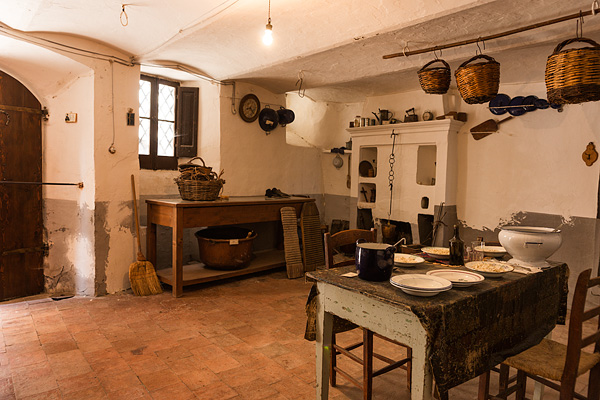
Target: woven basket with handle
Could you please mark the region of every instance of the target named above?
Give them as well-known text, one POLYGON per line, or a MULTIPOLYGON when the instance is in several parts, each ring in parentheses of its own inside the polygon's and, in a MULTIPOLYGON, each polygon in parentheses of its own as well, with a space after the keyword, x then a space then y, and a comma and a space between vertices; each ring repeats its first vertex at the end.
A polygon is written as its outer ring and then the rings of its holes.
POLYGON ((211 167, 207 167, 204 161, 201 157, 195 157, 191 159, 186 163, 182 164, 180 163, 178 167, 181 172, 185 171, 189 171, 199 173, 207 176, 211 173, 212 169, 211 167), (200 165, 193 162, 197 160, 203 163, 200 165))
POLYGON ((207 181, 205 180, 188 180, 177 178, 176 181, 182 200, 199 201, 211 201, 217 199, 223 186, 223 183, 221 179, 207 181))
POLYGON ((450 68, 447 62, 441 59, 437 59, 431 61, 422 67, 418 72, 419 81, 423 91, 429 94, 444 94, 448 91, 451 80, 451 75, 450 68), (442 66, 430 67, 433 63, 440 62, 444 65, 442 66))
POLYGON ((585 38, 572 38, 564 41, 557 45, 554 51, 548 58, 545 73, 545 78, 548 101, 553 104, 572 104, 600 100, 600 45, 593 40, 585 38), (588 47, 563 50, 566 45, 578 42, 582 42, 592 45, 588 47))
POLYGON ((481 54, 471 58, 465 62, 456 70, 455 75, 460 94, 464 101, 469 104, 479 104, 487 102, 494 98, 498 94, 500 71, 500 64, 491 57, 486 55, 481 54), (483 58, 485 62, 471 64, 469 63, 483 58))

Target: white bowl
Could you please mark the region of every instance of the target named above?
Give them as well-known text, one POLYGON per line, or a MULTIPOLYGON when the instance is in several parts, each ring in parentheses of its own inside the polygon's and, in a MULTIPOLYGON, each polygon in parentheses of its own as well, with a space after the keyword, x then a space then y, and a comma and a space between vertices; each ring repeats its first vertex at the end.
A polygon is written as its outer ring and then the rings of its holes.
POLYGON ((505 226, 501 230, 498 236, 500 243, 513 258, 509 262, 512 264, 539 267, 545 267, 549 265, 545 260, 557 251, 562 243, 561 231, 552 228, 520 226, 505 226))
POLYGON ((473 261, 465 264, 465 267, 470 270, 489 278, 496 278, 500 277, 506 273, 513 271, 513 267, 504 263, 497 262, 493 261, 473 261))
POLYGON ((394 261, 395 265, 406 267, 413 267, 417 265, 425 262, 425 260, 421 257, 409 254, 399 253, 395 253, 394 256, 394 261))
POLYGON ((507 253, 505 248, 501 246, 496 246, 482 245, 484 246, 479 246, 475 247, 474 251, 483 252, 485 257, 501 257, 503 256, 507 253))
POLYGON ((425 247, 420 250, 433 258, 445 260, 449 259, 449 248, 443 247, 425 247))

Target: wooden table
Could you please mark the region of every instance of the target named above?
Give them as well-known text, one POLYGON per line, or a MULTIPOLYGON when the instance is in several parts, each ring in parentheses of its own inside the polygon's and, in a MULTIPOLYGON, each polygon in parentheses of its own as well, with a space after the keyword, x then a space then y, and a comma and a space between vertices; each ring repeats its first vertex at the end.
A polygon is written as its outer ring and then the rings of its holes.
MULTIPOLYGON (((369 282, 356 278, 343 277, 344 273, 354 270, 354 266, 310 272, 306 275, 316 281, 318 289, 317 304, 316 373, 317 387, 316 399, 328 399, 333 315, 341 317, 412 348, 412 377, 411 400, 432 399, 433 383, 433 372, 437 371, 436 381, 445 383, 451 387, 476 377, 492 366, 536 343, 551 331, 559 317, 566 312, 566 290, 568 271, 566 264, 558 264, 552 268, 538 274, 524 275, 509 273, 499 279, 487 279, 478 285, 467 288, 458 288, 427 298, 407 295, 387 282, 369 282), (468 371, 467 375, 455 376, 443 375, 451 371, 468 371), (497 321, 504 321, 515 329, 506 329, 497 321), (549 289, 538 295, 540 285, 546 285, 549 289), (433 319, 443 322, 434 326, 428 325, 433 319), (473 355, 479 358, 473 363, 466 365, 473 355), (491 355, 481 348, 489 346, 491 355), (465 361, 460 356, 452 358, 456 354, 464 355, 465 361), (524 317, 532 321, 523 324, 524 317), (424 315, 427 322, 420 320, 424 315), (535 313, 538 308, 543 311, 535 313)), ((423 264, 413 269, 400 269, 394 273, 424 273, 431 269, 448 269, 440 265, 423 264)))
POLYGON ((230 271, 225 271, 205 269, 202 265, 189 266, 183 267, 183 230, 187 228, 241 224, 258 222, 277 221, 281 219, 280 211, 281 207, 294 207, 299 217, 303 204, 309 202, 314 202, 314 199, 300 197, 280 198, 267 198, 262 196, 258 197, 232 197, 226 200, 204 201, 187 201, 179 199, 146 199, 148 224, 147 229, 147 252, 148 260, 156 266, 157 244, 156 230, 158 225, 171 227, 173 232, 172 251, 172 269, 157 270, 157 275, 162 282, 172 285, 173 297, 181 297, 184 285, 190 285, 232 277, 284 266, 285 262, 283 251, 279 250, 260 252, 255 253, 255 257, 247 268, 230 271))

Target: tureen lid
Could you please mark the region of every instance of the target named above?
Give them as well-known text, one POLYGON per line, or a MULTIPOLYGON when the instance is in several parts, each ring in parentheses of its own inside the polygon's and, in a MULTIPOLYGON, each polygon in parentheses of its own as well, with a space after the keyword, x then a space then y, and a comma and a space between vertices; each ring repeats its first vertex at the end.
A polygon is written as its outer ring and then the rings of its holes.
POLYGON ((521 226, 505 226, 500 229, 503 230, 523 233, 541 234, 558 233, 562 231, 554 228, 543 227, 521 226))

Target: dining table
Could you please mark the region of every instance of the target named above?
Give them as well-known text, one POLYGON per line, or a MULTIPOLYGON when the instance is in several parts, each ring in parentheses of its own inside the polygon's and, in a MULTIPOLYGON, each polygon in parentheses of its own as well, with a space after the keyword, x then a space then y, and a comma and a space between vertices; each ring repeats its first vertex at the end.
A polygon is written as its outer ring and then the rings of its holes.
MULTIPOLYGON (((307 272, 307 277, 315 281, 317 286, 315 323, 316 335, 316 399, 328 399, 333 323, 334 315, 412 348, 411 400, 433 399, 434 382, 441 393, 479 376, 507 358, 535 345, 551 332, 557 323, 564 323, 567 305, 568 279, 568 267, 565 263, 551 262, 540 272, 523 274, 512 271, 495 278, 485 278, 482 282, 466 287, 455 287, 431 297, 421 297, 407 294, 388 281, 374 282, 351 276, 357 267, 353 266, 307 272)), ((463 266, 459 267, 430 262, 426 262, 410 268, 395 268, 392 276, 404 274, 424 274, 432 270, 467 269, 463 266)))

